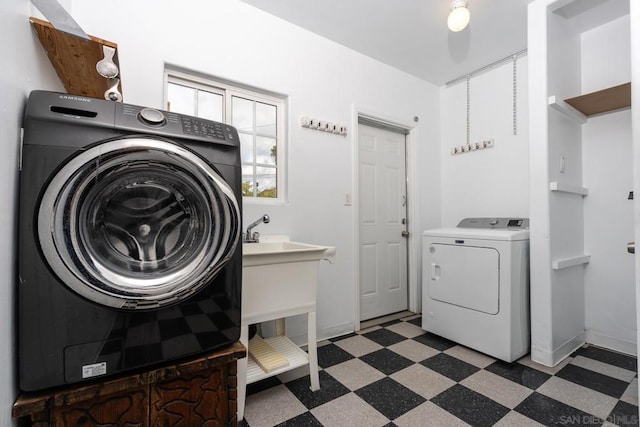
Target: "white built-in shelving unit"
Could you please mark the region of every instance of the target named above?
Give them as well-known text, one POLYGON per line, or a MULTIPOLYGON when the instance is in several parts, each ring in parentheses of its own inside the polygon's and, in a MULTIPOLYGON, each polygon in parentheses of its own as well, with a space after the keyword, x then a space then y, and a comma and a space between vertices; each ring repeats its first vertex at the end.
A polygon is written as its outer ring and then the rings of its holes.
POLYGON ((586 341, 585 306, 585 266, 594 261, 585 250, 585 202, 591 192, 583 184, 582 140, 584 127, 592 117, 599 117, 631 106, 632 82, 621 82, 594 92, 583 94, 582 34, 629 14, 629 0, 608 0, 598 2, 578 0, 536 0, 529 5, 528 34, 530 117, 530 176, 531 266, 532 360, 553 367, 586 341))

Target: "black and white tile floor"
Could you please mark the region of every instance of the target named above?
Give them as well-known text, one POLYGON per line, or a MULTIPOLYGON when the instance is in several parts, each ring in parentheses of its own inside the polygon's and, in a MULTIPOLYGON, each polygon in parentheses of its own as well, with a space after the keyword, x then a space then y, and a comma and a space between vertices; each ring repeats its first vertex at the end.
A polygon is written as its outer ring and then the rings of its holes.
POLYGON ((638 383, 636 358, 591 346, 582 347, 557 367, 549 368, 532 362, 528 356, 510 364, 500 361, 424 331, 420 327, 420 316, 414 315, 321 343, 318 349, 321 390, 311 393, 308 374, 297 378, 273 377, 248 386, 243 426, 447 426, 583 426, 638 426, 638 383))

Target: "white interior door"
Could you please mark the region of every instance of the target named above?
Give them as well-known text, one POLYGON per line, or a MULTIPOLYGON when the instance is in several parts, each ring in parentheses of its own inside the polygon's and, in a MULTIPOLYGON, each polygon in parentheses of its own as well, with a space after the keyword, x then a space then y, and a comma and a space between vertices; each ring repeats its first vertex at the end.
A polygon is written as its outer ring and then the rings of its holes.
POLYGON ((360 313, 360 320, 365 320, 405 310, 408 308, 407 276, 407 243, 405 235, 407 229, 406 202, 406 147, 404 134, 360 124, 358 130, 359 154, 359 195, 360 313))

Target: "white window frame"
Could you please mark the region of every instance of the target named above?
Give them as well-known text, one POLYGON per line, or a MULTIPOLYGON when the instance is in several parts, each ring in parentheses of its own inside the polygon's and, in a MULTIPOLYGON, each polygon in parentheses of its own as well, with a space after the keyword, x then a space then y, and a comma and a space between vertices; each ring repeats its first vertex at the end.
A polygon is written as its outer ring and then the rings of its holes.
MULTIPOLYGON (((277 197, 273 198, 263 197, 251 197, 243 196, 243 202, 253 204, 287 204, 287 155, 286 120, 287 116, 286 112, 287 104, 286 97, 274 94, 270 92, 254 88, 237 86, 218 79, 200 76, 176 70, 166 69, 164 75, 164 83, 163 100, 164 108, 168 110, 168 83, 174 83, 222 95, 224 100, 223 117, 223 122, 230 124, 230 117, 232 97, 237 96, 254 101, 276 106, 276 145, 277 149, 276 158, 276 181, 277 197)), ((241 167, 246 164, 242 163, 241 167)))

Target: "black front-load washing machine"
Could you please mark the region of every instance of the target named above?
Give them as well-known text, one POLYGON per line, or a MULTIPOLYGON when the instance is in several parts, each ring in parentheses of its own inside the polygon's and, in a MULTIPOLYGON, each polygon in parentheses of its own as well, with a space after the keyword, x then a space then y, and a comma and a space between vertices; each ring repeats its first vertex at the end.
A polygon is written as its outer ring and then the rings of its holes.
POLYGON ((240 327, 241 277, 241 170, 238 132, 229 125, 133 105, 43 91, 31 92, 25 111, 20 180, 18 317, 19 385, 23 391, 34 391, 93 379, 206 352, 238 340, 240 327))

